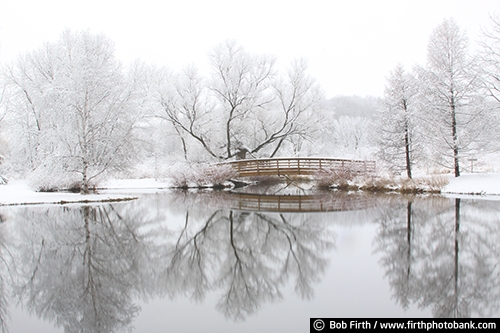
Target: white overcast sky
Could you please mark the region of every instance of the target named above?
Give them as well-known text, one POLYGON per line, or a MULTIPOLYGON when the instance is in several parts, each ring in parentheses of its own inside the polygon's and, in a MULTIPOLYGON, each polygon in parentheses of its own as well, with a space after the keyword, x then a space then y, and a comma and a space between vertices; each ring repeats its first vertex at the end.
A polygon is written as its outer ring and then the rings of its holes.
POLYGON ((489 26, 489 16, 500 12, 500 0, 251 0, 247 1, 229 0, 77 0, 0 0, 0 64, 7 64, 22 53, 36 49, 47 41, 56 41, 64 29, 83 30, 106 34, 115 44, 116 56, 126 64, 136 59, 176 69, 192 63, 206 69, 207 54, 213 47, 227 39, 235 39, 249 51, 274 55, 284 65, 297 58, 307 58, 312 75, 318 80, 328 97, 339 95, 367 95, 382 96, 387 74, 399 61, 409 69, 416 64, 425 64, 427 43, 432 30, 446 18, 453 17, 460 26, 466 30, 472 43, 479 38, 481 29, 489 26))

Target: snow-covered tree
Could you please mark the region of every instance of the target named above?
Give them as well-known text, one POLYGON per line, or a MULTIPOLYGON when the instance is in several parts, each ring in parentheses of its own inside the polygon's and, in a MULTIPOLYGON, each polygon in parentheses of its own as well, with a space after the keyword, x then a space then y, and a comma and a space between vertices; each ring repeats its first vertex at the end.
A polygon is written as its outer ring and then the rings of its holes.
POLYGON ((48 113, 51 108, 49 95, 54 92, 44 81, 53 81, 53 69, 54 49, 45 44, 39 50, 19 56, 15 66, 10 66, 5 69, 5 79, 9 89, 9 97, 7 107, 10 111, 12 125, 8 134, 10 141, 15 141, 16 145, 12 147, 13 163, 17 166, 16 171, 35 170, 44 158, 44 154, 41 149, 41 143, 47 133, 43 130, 51 128, 48 124, 49 115, 48 113))
POLYGON ((262 151, 264 156, 275 157, 288 144, 289 148, 287 153, 291 152, 295 155, 300 154, 299 148, 303 146, 303 142, 313 138, 315 133, 321 126, 320 102, 323 97, 321 90, 312 77, 307 74, 307 62, 302 59, 293 62, 290 68, 285 75, 280 76, 274 81, 272 89, 275 96, 275 101, 267 111, 257 113, 258 133, 250 143, 251 153, 256 154, 262 151))
POLYGON ((277 75, 274 58, 268 56, 251 54, 233 41, 227 41, 214 49, 209 57, 212 68, 211 75, 206 79, 202 77, 192 67, 177 76, 166 74, 160 99, 162 112, 158 114, 173 124, 183 144, 185 151, 195 149, 189 142, 196 142, 212 159, 228 159, 247 151, 251 155, 276 156, 286 144, 295 144, 293 138, 308 136, 307 119, 312 120, 317 103, 321 98, 321 94, 313 79, 306 74, 307 67, 304 61, 296 61, 285 75, 277 75))
POLYGON ((492 149, 499 149, 498 143, 500 138, 499 134, 500 132, 498 126, 500 114, 500 42, 500 16, 496 16, 492 16, 490 28, 484 32, 484 37, 481 43, 482 48, 480 53, 481 61, 481 73, 483 77, 483 83, 485 90, 485 95, 492 101, 494 112, 495 119, 491 122, 494 124, 498 124, 491 130, 493 135, 491 141, 497 143, 497 145, 491 146, 492 149))
POLYGON ((215 111, 220 121, 220 128, 223 134, 224 157, 231 158, 239 147, 243 145, 246 138, 245 127, 254 127, 252 116, 261 109, 266 110, 273 101, 275 96, 271 91, 272 80, 275 75, 275 59, 262 55, 254 55, 247 52, 234 41, 228 41, 215 48, 209 56, 213 71, 210 82, 210 89, 213 93, 217 103, 215 111))
POLYGON ((381 158, 398 171, 405 170, 408 178, 412 178, 412 170, 420 151, 420 146, 421 140, 419 136, 418 97, 418 86, 413 76, 405 71, 402 65, 398 64, 388 77, 382 107, 380 111, 380 119, 378 132, 381 158))
POLYGON ((332 144, 334 153, 336 157, 349 158, 366 158, 370 156, 371 152, 371 147, 373 126, 373 122, 368 117, 353 116, 342 116, 337 119, 334 119, 328 127, 326 133, 328 137, 328 141, 332 144))
POLYGON ((212 112, 213 107, 210 102, 204 79, 199 74, 197 69, 193 66, 188 66, 178 74, 174 74, 165 69, 158 72, 157 95, 157 99, 160 104, 161 111, 158 113, 158 117, 167 121, 172 125, 176 135, 181 143, 184 159, 189 159, 188 150, 192 152, 198 144, 204 151, 214 158, 218 158, 217 151, 213 151, 212 142, 218 133, 220 132, 212 128, 212 122, 219 120, 212 112))
POLYGON ((115 59, 113 43, 103 35, 93 34, 88 31, 78 32, 65 31, 57 42, 46 44, 38 50, 21 56, 16 64, 8 69, 8 78, 15 90, 12 107, 16 114, 19 148, 18 155, 27 157, 27 164, 37 179, 34 181, 40 186, 50 188, 78 183, 83 193, 88 193, 90 187, 100 177, 111 170, 125 166, 134 154, 131 142, 139 108, 135 100, 136 82, 126 75, 120 63, 115 59))
POLYGON ((482 48, 481 53, 482 66, 481 66, 484 77, 484 85, 488 94, 498 102, 500 102, 500 16, 492 16, 490 29, 484 32, 484 38, 481 44, 482 48))
POLYGON ((426 69, 421 72, 422 85, 425 89, 425 97, 428 126, 430 131, 429 140, 433 143, 433 147, 443 161, 437 161, 445 166, 452 168, 456 177, 460 176, 460 161, 465 157, 476 152, 488 143, 487 133, 491 123, 488 110, 484 105, 479 89, 480 81, 474 59, 468 55, 468 40, 465 33, 454 20, 450 19, 444 21, 435 29, 430 38, 428 46, 428 59, 426 69))
POLYGON ((377 113, 381 99, 372 97, 348 96, 341 95, 323 101, 321 107, 318 111, 317 116, 319 120, 314 125, 311 137, 307 138, 311 146, 317 149, 307 156, 315 155, 328 156, 339 158, 370 159, 375 158, 376 146, 375 125, 377 113))
MULTIPOLYGON (((3 140, 4 134, 4 130, 3 126, 4 120, 6 116, 5 100, 5 91, 6 89, 2 81, 0 79, 0 166, 2 165, 5 159, 4 155, 5 153, 5 148, 6 150, 5 144, 3 140)), ((0 185, 8 183, 7 182, 7 180, 3 177, 1 173, 0 174, 0 185)))

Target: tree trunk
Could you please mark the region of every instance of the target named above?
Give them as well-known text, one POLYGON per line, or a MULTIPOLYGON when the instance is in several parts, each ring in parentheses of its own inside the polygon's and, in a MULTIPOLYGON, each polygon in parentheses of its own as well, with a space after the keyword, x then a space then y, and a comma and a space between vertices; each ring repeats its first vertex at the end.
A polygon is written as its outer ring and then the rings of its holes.
POLYGON ((405 149, 406 167, 407 175, 409 179, 412 179, 411 160, 410 149, 410 143, 409 132, 408 123, 406 123, 405 128, 405 149))
POLYGON ((83 166, 83 171, 82 184, 81 193, 84 194, 88 194, 90 193, 89 189, 88 176, 88 162, 86 161, 84 161, 83 166))
POLYGON ((451 106, 452 124, 453 146, 453 151, 454 169, 455 177, 460 177, 459 154, 458 135, 457 128, 456 109, 453 97, 452 100, 451 106))

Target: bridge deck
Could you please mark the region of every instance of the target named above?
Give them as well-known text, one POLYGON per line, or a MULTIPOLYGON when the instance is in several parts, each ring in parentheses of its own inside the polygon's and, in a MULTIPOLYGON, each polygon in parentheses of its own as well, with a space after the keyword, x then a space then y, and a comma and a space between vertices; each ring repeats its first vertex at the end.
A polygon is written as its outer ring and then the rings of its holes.
POLYGON ((227 162, 238 171, 240 177, 270 176, 299 175, 312 175, 317 173, 322 170, 329 171, 340 171, 354 173, 365 174, 374 173, 376 166, 375 161, 352 160, 340 159, 318 158, 273 158, 271 159, 258 159, 240 160, 227 162))

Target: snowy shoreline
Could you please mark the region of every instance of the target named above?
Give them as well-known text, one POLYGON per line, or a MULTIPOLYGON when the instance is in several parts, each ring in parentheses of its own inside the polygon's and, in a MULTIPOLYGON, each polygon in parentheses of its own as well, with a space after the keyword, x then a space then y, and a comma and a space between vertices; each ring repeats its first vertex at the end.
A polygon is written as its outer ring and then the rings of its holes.
MULTIPOLYGON (((487 196, 493 196, 493 197, 500 196, 500 174, 492 173, 480 173, 476 174, 465 174, 459 177, 449 177, 449 184, 442 189, 441 194, 446 195, 454 194, 459 195, 487 196)), ((500 200, 500 197, 497 198, 500 200)))
POLYGON ((133 200, 137 198, 137 196, 121 194, 107 194, 109 193, 101 194, 82 195, 78 193, 50 192, 38 192, 30 188, 24 180, 11 180, 8 184, 0 186, 0 206, 13 206, 30 205, 53 204, 61 205, 61 204, 84 203, 92 203, 122 201, 133 200))
POLYGON ((110 190, 104 190, 100 193, 96 194, 84 195, 78 193, 56 192, 38 192, 29 187, 25 180, 11 180, 8 184, 0 186, 0 206, 40 205, 45 204, 53 205, 72 204, 102 203, 109 202, 128 201, 137 199, 139 193, 145 193, 146 189, 160 188, 162 184, 153 180, 143 181, 130 180, 121 182, 115 181, 106 185, 110 190))
MULTIPOLYGON (((104 190, 99 194, 82 195, 77 193, 51 192, 37 192, 29 187, 25 180, 12 180, 6 185, 0 185, 0 206, 38 205, 43 204, 81 204, 111 202, 134 200, 138 198, 140 194, 150 193, 171 188, 171 183, 157 181, 153 179, 129 179, 125 180, 114 180, 103 184, 104 190)), ((449 197, 462 196, 493 200, 500 200, 500 174, 467 174, 457 178, 449 176, 449 183, 441 191, 441 195, 449 197)))

